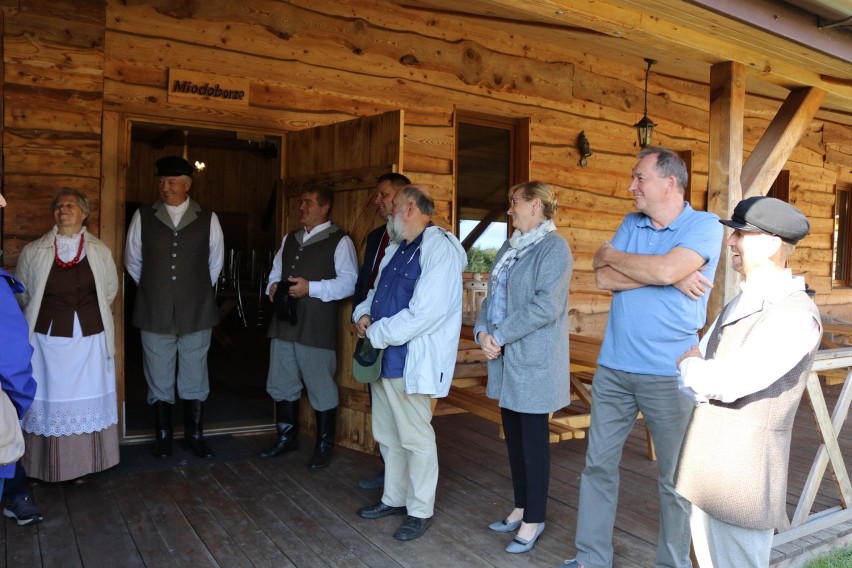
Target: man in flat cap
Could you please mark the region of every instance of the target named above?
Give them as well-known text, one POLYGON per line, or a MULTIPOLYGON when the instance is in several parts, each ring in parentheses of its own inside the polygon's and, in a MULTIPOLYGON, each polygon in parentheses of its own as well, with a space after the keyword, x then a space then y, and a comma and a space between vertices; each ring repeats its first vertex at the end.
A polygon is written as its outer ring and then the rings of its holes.
POLYGON ((222 229, 215 213, 204 209, 188 196, 195 169, 182 157, 170 156, 157 160, 155 174, 161 198, 152 205, 144 206, 134 213, 126 239, 125 264, 127 271, 139 287, 133 314, 133 325, 141 330, 144 374, 149 388, 147 400, 155 408, 156 436, 153 452, 158 458, 172 455, 172 408, 175 402, 175 385, 180 399, 184 401, 184 445, 200 458, 212 458, 213 454, 203 439, 203 402, 209 394, 207 356, 213 327, 219 322, 214 287, 223 265, 224 258, 222 229))
POLYGON ((700 343, 678 359, 682 388, 698 402, 686 433, 676 476, 676 490, 692 503, 691 530, 695 552, 701 566, 768 567, 774 530, 785 522, 786 485, 792 425, 822 333, 819 310, 806 293, 804 279, 785 267, 796 245, 809 232, 809 222, 799 210, 781 200, 760 196, 742 200, 736 207, 731 219, 719 221, 734 230, 726 241, 732 252, 732 268, 745 276, 740 294, 727 304, 700 343))

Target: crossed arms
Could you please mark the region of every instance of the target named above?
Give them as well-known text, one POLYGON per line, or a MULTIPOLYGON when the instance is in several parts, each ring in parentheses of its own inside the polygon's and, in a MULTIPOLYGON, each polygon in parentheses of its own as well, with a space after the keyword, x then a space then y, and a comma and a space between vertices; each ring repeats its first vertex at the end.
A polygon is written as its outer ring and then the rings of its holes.
POLYGON ((647 286, 660 286, 671 285, 691 299, 696 300, 705 295, 712 287, 712 282, 701 273, 705 265, 705 259, 695 251, 684 247, 676 247, 664 254, 654 255, 627 253, 617 249, 606 241, 596 252, 593 263, 597 288, 605 290, 614 291, 625 291, 647 286))

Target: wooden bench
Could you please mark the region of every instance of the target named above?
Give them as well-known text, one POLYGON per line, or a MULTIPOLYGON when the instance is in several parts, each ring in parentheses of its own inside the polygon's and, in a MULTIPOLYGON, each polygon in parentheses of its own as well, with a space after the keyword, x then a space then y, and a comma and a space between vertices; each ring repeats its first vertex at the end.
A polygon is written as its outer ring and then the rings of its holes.
MULTIPOLYGON (((847 323, 829 322, 823 322, 823 338, 821 348, 830 349, 835 349, 849 347, 848 341, 852 341, 852 325, 847 323), (843 343, 838 341, 838 337, 845 338, 843 343)), ((826 386, 830 386, 844 383, 847 378, 848 374, 851 370, 844 368, 821 370, 817 375, 824 380, 826 386)))

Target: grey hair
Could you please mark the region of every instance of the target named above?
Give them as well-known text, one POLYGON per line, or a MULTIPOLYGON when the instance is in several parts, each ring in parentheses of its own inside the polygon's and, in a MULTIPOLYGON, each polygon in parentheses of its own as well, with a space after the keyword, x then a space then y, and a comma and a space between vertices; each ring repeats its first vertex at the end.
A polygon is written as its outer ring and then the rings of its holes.
POLYGON ((61 188, 54 196, 51 202, 51 206, 50 207, 51 213, 55 210, 60 198, 64 196, 71 196, 75 198, 78 205, 84 214, 84 220, 83 224, 85 225, 90 213, 90 206, 88 198, 82 192, 68 188, 61 188))
POLYGON ((413 202, 422 213, 430 217, 434 215, 435 205, 434 201, 425 187, 413 184, 404 187, 400 191, 404 199, 407 201, 413 202))
POLYGON ((668 149, 661 147, 647 147, 637 154, 637 160, 640 160, 646 156, 654 155, 658 158, 655 167, 656 173, 662 178, 666 178, 670 176, 674 176, 678 185, 679 191, 683 194, 688 183, 688 172, 685 164, 678 154, 668 149))

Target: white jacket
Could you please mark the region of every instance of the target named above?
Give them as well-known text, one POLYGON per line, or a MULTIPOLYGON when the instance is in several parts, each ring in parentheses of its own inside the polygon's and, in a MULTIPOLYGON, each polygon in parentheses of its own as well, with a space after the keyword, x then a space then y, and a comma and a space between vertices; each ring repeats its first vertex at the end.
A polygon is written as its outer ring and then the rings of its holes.
MULTIPOLYGON (((458 351, 462 311, 462 273, 467 263, 466 253, 456 237, 439 227, 433 226, 425 229, 420 250, 421 272, 408 307, 393 316, 372 323, 367 330, 367 336, 376 348, 382 349, 388 346, 409 343, 403 374, 406 394, 427 394, 435 398, 445 397, 449 392, 458 351)), ((365 300, 356 307, 353 314, 353 323, 364 315, 369 315, 374 292, 371 288, 365 300)), ((381 274, 398 247, 398 243, 392 243, 387 247, 376 282, 380 280, 381 274)))

